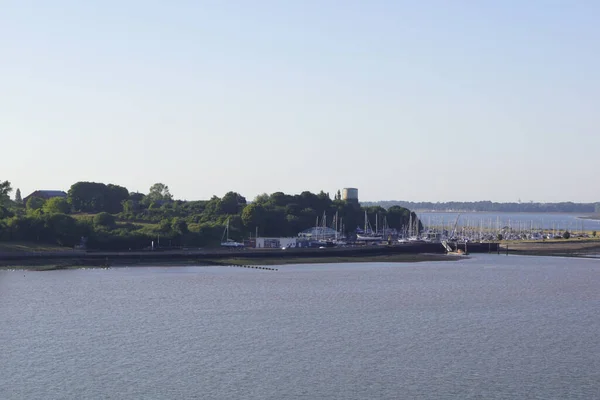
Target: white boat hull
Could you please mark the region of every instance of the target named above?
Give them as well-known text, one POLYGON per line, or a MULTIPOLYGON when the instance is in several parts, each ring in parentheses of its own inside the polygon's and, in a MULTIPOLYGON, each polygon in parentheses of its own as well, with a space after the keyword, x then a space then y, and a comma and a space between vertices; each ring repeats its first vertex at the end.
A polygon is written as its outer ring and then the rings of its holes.
POLYGON ((223 247, 244 247, 244 245, 243 243, 235 242, 222 242, 221 245, 223 247))

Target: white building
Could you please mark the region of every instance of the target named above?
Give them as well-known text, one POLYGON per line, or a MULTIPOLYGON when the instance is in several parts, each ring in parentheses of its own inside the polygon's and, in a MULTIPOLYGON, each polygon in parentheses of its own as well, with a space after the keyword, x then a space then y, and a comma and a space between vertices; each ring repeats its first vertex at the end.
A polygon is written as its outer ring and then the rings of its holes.
POLYGON ((293 248, 297 246, 297 238, 293 237, 289 238, 278 238, 258 237, 256 240, 256 248, 281 248, 285 247, 287 248, 291 247, 293 248))

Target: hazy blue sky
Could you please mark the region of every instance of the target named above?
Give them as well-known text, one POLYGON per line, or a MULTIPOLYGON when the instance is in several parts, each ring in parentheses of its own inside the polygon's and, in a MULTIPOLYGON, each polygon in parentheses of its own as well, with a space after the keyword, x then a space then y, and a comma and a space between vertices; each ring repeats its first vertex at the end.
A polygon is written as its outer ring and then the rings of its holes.
POLYGON ((82 180, 116 183, 144 193, 155 182, 167 183, 176 198, 201 199, 235 190, 251 199, 261 192, 334 191, 345 186, 358 187, 360 199, 539 201, 599 201, 600 191, 597 178, 600 167, 600 1, 371 0, 189 1, 52 1, 0 0, 0 180, 8 179, 25 194, 35 189, 68 189, 72 183, 82 180))

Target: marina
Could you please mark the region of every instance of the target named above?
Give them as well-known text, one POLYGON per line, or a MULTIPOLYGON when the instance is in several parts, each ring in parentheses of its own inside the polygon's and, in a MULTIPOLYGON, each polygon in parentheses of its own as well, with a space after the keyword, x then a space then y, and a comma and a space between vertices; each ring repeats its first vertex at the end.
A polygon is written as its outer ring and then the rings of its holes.
POLYGON ((388 227, 385 215, 382 219, 376 214, 370 219, 365 209, 363 227, 357 227, 352 234, 345 233, 342 225, 338 224, 337 215, 328 221, 325 212, 315 226, 300 233, 295 247, 307 247, 324 245, 333 246, 386 244, 391 245, 400 244, 456 242, 461 243, 483 243, 503 241, 542 240, 558 240, 571 238, 586 239, 593 239, 600 230, 600 221, 585 219, 578 215, 562 214, 549 214, 455 213, 417 213, 414 219, 411 214, 407 224, 398 229, 388 227))
POLYGON ((455 213, 433 212, 422 212, 418 214, 425 227, 425 236, 429 235, 441 238, 441 240, 468 242, 495 241, 517 241, 526 240, 531 241, 558 240, 572 238, 590 239, 596 237, 600 229, 600 221, 588 219, 579 214, 527 213, 481 213, 477 212, 455 213))

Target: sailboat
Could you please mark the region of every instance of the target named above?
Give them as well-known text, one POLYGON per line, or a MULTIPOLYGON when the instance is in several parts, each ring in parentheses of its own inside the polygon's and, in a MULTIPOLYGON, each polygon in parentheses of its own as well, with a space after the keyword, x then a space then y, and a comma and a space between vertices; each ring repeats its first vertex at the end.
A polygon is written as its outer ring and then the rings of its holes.
POLYGON ((334 222, 335 238, 333 243, 336 245, 346 245, 347 243, 344 236, 340 234, 340 231, 343 231, 343 224, 341 218, 339 221, 339 228, 338 225, 338 212, 336 211, 334 222))
POLYGON ((367 216, 367 212, 365 209, 365 218, 364 233, 362 234, 357 234, 357 241, 381 241, 382 239, 381 235, 378 235, 377 232, 373 233, 367 216))
POLYGON ((415 217, 414 221, 412 218, 412 214, 411 212, 409 219, 409 227, 410 231, 409 235, 408 242, 413 243, 425 243, 426 241, 420 238, 419 235, 419 220, 417 215, 415 213, 415 217))
POLYGON ((239 242, 234 241, 231 239, 229 239, 229 219, 227 219, 226 227, 223 233, 221 241, 221 246, 224 247, 232 247, 236 248, 240 247, 244 247, 244 244, 239 242))

